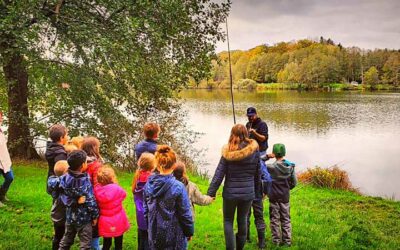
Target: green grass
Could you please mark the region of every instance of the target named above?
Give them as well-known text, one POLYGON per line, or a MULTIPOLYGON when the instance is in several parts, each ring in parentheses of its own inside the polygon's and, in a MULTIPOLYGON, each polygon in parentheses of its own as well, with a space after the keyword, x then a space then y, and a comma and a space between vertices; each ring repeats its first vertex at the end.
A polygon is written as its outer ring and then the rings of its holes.
MULTIPOLYGON (((315 188, 308 186, 299 186, 294 189, 291 196, 291 209, 293 233, 293 249, 400 249, 400 202, 396 202, 379 198, 365 197, 349 192, 315 188)), ((50 218, 51 197, 45 193, 46 173, 46 163, 21 163, 14 165, 15 179, 10 189, 8 196, 10 200, 5 208, 0 208, 0 249, 51 249, 52 225, 50 218)), ((189 249, 224 249, 221 187, 216 200, 212 205, 205 207, 196 207, 195 235, 189 245, 189 249)), ((130 187, 132 174, 124 173, 118 173, 120 183, 128 193, 124 205, 131 223, 131 228, 124 236, 124 249, 136 249, 137 240, 136 235, 135 209, 130 187)), ((209 183, 199 177, 190 177, 198 185, 204 193, 207 189, 209 183)), ((256 249, 256 236, 253 224, 251 229, 252 243, 246 245, 246 249, 256 249)), ((271 238, 269 229, 267 229, 268 249, 279 249, 271 245, 271 238)), ((264 209, 266 224, 269 224, 268 209, 264 209)), ((268 200, 263 203, 268 208, 268 200)))

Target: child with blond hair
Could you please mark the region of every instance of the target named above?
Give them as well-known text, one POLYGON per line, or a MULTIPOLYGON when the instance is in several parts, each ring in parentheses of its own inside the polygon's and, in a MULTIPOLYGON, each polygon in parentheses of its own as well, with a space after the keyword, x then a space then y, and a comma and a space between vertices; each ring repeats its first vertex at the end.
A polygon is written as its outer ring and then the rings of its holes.
POLYGON ((193 220, 194 220, 195 216, 195 211, 194 204, 202 206, 205 206, 211 204, 214 200, 211 196, 207 195, 203 195, 195 183, 191 182, 188 177, 186 173, 186 167, 184 162, 178 161, 175 165, 173 173, 174 177, 185 185, 191 204, 193 220))
POLYGON ((144 190, 144 213, 148 226, 148 236, 150 249, 186 249, 188 240, 193 236, 194 230, 193 220, 191 210, 190 202, 184 185, 180 182, 172 175, 174 166, 176 162, 176 154, 168 145, 162 145, 157 148, 155 155, 156 165, 158 172, 150 176, 144 190))
POLYGON ((68 143, 68 144, 73 145, 77 147, 77 149, 82 149, 82 146, 84 141, 84 137, 80 136, 76 136, 76 137, 71 138, 68 143))
POLYGON ((95 187, 95 195, 100 211, 100 215, 98 223, 99 235, 103 237, 103 250, 109 250, 112 244, 112 238, 114 238, 114 246, 116 250, 122 249, 123 239, 123 235, 130 227, 127 216, 122 204, 123 201, 126 197, 126 193, 124 189, 118 185, 114 170, 110 166, 105 166, 99 169, 97 177, 98 183, 95 187))
POLYGON ((148 179, 155 167, 155 156, 150 153, 146 152, 142 153, 138 161, 138 167, 134 176, 132 186, 132 191, 134 195, 134 200, 136 208, 136 217, 138 228, 138 249, 141 250, 149 249, 148 240, 147 224, 144 218, 143 197, 143 193, 144 187, 148 179))
POLYGON ((64 205, 60 198, 61 191, 59 187, 60 181, 60 176, 66 174, 68 170, 68 162, 65 160, 61 160, 56 162, 54 167, 54 171, 55 175, 51 175, 48 179, 47 186, 47 191, 52 197, 54 201, 51 210, 51 218, 53 222, 54 234, 52 245, 52 250, 58 250, 60 242, 64 234, 65 230, 66 210, 64 205))

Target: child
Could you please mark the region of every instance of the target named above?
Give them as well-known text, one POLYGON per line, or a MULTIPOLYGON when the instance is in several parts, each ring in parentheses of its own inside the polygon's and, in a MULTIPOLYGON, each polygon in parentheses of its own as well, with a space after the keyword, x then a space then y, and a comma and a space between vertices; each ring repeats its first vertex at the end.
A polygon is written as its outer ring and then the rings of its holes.
MULTIPOLYGON (((0 129, 0 174, 4 177, 4 181, 0 188, 0 207, 4 207, 6 205, 2 203, 8 200, 6 194, 11 184, 14 179, 14 177, 12 169, 12 164, 8 149, 7 148, 6 139, 1 128, 0 129)), ((1 111, 0 112, 0 126, 1 127, 3 119, 3 115, 1 111)))
POLYGON ((49 132, 49 136, 51 140, 51 141, 47 142, 47 146, 46 150, 45 157, 48 163, 48 177, 51 175, 55 175, 54 170, 54 166, 57 161, 62 160, 67 160, 67 154, 63 146, 67 143, 68 139, 68 132, 66 128, 62 125, 60 124, 55 124, 50 128, 49 132))
POLYGON ((72 151, 77 150, 79 149, 73 144, 69 143, 65 145, 64 144, 64 148, 67 154, 68 156, 72 151))
POLYGON ((145 250, 149 249, 148 240, 147 224, 144 218, 143 197, 143 193, 144 187, 155 166, 155 158, 153 154, 146 152, 142 153, 138 161, 138 168, 135 174, 132 185, 132 189, 134 196, 134 200, 136 208, 136 216, 138 228, 138 250, 145 250))
POLYGON ((270 225, 273 243, 278 245, 280 244, 291 245, 291 232, 290 209, 289 199, 290 195, 290 189, 292 189, 296 186, 297 182, 295 171, 295 164, 283 159, 286 154, 285 144, 275 144, 273 147, 273 154, 277 160, 272 164, 267 164, 268 170, 272 178, 272 183, 268 194, 270 203, 269 209, 270 217, 270 225))
MULTIPOLYGON (((101 168, 103 163, 102 158, 100 154, 100 142, 97 138, 93 137, 85 137, 82 142, 81 149, 87 153, 87 160, 88 166, 86 171, 89 175, 92 186, 95 187, 97 184, 97 177, 99 169, 101 168)), ((93 235, 92 245, 92 249, 99 250, 100 248, 100 239, 97 226, 94 226, 92 231, 93 235)))
POLYGON ((86 170, 90 177, 91 182, 93 186, 96 186, 97 182, 97 174, 103 163, 102 158, 100 154, 100 142, 97 138, 93 137, 85 137, 83 141, 82 148, 87 154, 87 160, 88 166, 87 170, 86 170))
POLYGON ((189 180, 186 174, 186 168, 184 163, 180 161, 178 161, 175 165, 175 167, 173 173, 174 177, 185 185, 188 196, 191 202, 192 213, 193 219, 194 221, 195 215, 195 211, 194 204, 204 206, 211 204, 214 200, 213 198, 207 195, 203 195, 199 189, 198 188, 196 184, 190 181, 189 180))
POLYGON ((157 148, 157 141, 160 130, 160 128, 158 124, 151 122, 145 124, 143 130, 144 135, 146 139, 138 143, 135 147, 135 151, 136 159, 138 160, 143 152, 148 152, 154 154, 157 148))
POLYGON ((84 172, 87 168, 87 154, 82 150, 77 150, 72 152, 68 157, 68 162, 69 168, 68 173, 60 178, 60 187, 63 192, 61 198, 66 208, 66 222, 65 233, 61 241, 59 249, 69 249, 72 245, 77 232, 80 239, 80 249, 90 249, 92 238, 92 225, 97 225, 97 219, 99 216, 99 211, 95 199, 92 186, 88 174, 84 172), (83 204, 77 204, 77 199, 81 196, 85 196, 85 200, 83 204))
POLYGON ((174 165, 176 162, 176 156, 174 151, 167 145, 163 145, 158 147, 155 155, 156 163, 159 173, 150 176, 144 190, 144 213, 148 226, 148 236, 150 249, 187 249, 187 240, 190 240, 194 232, 194 228, 189 199, 187 193, 183 184, 175 179, 172 174, 174 165))
POLYGON ((65 219, 66 210, 64 205, 60 198, 61 192, 59 187, 60 181, 60 176, 66 174, 68 170, 68 162, 65 160, 60 160, 55 164, 54 169, 55 175, 51 175, 48 179, 47 185, 47 191, 52 197, 54 201, 51 210, 51 218, 53 222, 54 231, 54 235, 52 243, 52 250, 58 250, 60 242, 64 234, 65 230, 65 219))
POLYGON ((95 186, 95 194, 100 210, 100 215, 98 225, 99 231, 99 235, 104 237, 102 250, 106 250, 110 249, 112 242, 112 238, 114 238, 114 244, 116 250, 122 249, 123 235, 130 227, 128 219, 122 205, 123 200, 126 198, 126 191, 118 185, 117 182, 114 170, 110 167, 103 167, 99 169, 97 179, 98 177, 98 185, 95 186))
POLYGON ((74 137, 69 140, 65 146, 64 144, 64 148, 68 155, 69 154, 75 150, 82 149, 82 146, 84 138, 81 136, 77 136, 79 137, 74 137))
POLYGON ((82 145, 84 140, 84 137, 80 136, 76 136, 76 137, 71 138, 68 144, 71 144, 75 146, 79 149, 82 149, 82 145))

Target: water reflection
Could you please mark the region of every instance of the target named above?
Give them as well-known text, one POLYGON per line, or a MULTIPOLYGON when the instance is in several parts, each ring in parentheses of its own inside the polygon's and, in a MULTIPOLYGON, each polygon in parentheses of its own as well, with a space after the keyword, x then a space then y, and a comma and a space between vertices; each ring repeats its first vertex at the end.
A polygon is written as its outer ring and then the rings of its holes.
MULTIPOLYGON (((344 92, 307 92, 285 91, 272 91, 263 93, 253 92, 234 92, 237 118, 238 123, 246 123, 245 111, 248 106, 256 107, 260 115, 268 124, 270 131, 270 145, 277 142, 282 142, 286 144, 288 149, 288 158, 296 162, 300 170, 314 165, 327 166, 338 164, 349 172, 352 182, 364 192, 373 195, 386 196, 390 197, 394 195, 399 199, 400 184, 397 180, 400 175, 400 160, 397 155, 400 150, 400 93, 344 92)), ((196 146, 200 148, 208 148, 207 157, 209 164, 203 167, 212 174, 218 162, 222 145, 226 143, 233 122, 229 91, 188 90, 180 94, 185 100, 185 106, 189 113, 190 123, 194 129, 205 134, 196 146)))

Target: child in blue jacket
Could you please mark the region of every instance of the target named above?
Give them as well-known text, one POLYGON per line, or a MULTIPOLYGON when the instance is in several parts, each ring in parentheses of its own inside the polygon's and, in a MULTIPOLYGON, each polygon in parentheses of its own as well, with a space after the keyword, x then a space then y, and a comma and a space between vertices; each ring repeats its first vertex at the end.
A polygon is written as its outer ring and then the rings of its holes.
POLYGON ((176 156, 173 150, 169 146, 163 145, 157 149, 155 154, 157 170, 160 172, 150 176, 144 190, 144 215, 148 225, 148 236, 150 249, 166 249, 183 250, 187 248, 187 241, 190 240, 194 232, 194 227, 191 209, 191 205, 184 185, 173 176, 173 167, 176 162, 176 156))
POLYGON ((66 208, 66 228, 65 233, 61 241, 59 249, 69 249, 74 242, 74 239, 77 233, 80 239, 80 249, 90 249, 92 238, 92 225, 96 225, 99 214, 99 210, 95 199, 92 185, 89 176, 85 171, 87 167, 87 154, 82 150, 75 150, 69 155, 67 160, 69 165, 69 169, 67 174, 62 176, 60 180, 60 187, 63 192, 61 198, 66 208), (81 204, 76 201, 82 196, 85 197, 84 202, 81 204))
POLYGON ((157 148, 157 142, 160 130, 159 124, 151 122, 145 124, 143 129, 143 133, 146 139, 138 143, 135 147, 135 152, 136 160, 138 160, 142 154, 142 153, 147 152, 154 154, 157 148))

